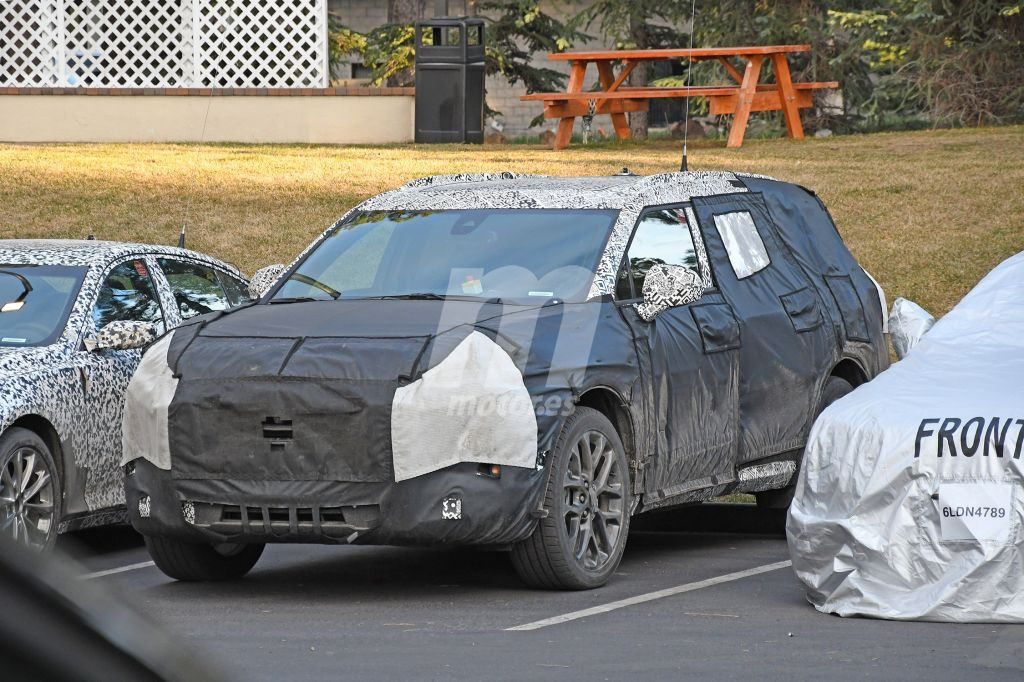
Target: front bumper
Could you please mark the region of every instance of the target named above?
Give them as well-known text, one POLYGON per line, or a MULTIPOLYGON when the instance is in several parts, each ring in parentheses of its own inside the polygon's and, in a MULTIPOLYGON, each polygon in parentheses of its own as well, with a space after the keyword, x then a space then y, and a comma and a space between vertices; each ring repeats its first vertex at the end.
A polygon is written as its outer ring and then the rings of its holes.
POLYGON ((334 481, 279 481, 176 478, 172 471, 162 470, 142 458, 126 465, 126 490, 128 514, 132 526, 143 535, 170 536, 192 542, 268 542, 447 545, 505 545, 523 540, 531 534, 539 516, 546 474, 545 470, 503 466, 500 477, 483 475, 479 464, 463 463, 401 482, 361 483, 334 481))

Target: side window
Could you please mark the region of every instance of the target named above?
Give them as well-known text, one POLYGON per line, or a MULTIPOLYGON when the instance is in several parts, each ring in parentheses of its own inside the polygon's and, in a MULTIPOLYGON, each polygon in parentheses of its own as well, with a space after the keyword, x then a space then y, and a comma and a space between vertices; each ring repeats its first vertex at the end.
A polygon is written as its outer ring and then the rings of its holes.
POLYGON ((252 301, 248 291, 248 287, 246 283, 218 269, 217 274, 231 306, 235 306, 252 301))
POLYGON ((183 320, 207 313, 226 309, 231 305, 227 296, 214 269, 206 266, 169 258, 159 258, 158 262, 168 282, 180 314, 183 320))
POLYGON ((164 327, 162 313, 153 283, 144 259, 133 259, 115 266, 110 272, 101 286, 93 312, 94 323, 97 330, 113 321, 141 321, 155 323, 161 333, 164 327))
POLYGON ((714 216, 716 227, 726 249, 730 263, 738 279, 744 279, 770 265, 770 259, 750 213, 743 211, 714 216))
POLYGON ((684 266, 699 273, 698 259, 692 236, 683 211, 676 209, 657 209, 644 214, 636 228, 617 282, 616 295, 617 300, 633 300, 642 298, 643 284, 648 271, 653 265, 662 264, 684 266))

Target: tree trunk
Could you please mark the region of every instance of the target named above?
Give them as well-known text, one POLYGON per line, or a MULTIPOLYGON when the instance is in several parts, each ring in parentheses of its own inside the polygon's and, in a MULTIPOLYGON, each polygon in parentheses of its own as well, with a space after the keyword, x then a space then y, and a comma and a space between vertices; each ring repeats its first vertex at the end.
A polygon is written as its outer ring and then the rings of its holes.
MULTIPOLYGON (((648 25, 642 9, 634 4, 629 19, 629 28, 632 41, 637 49, 649 49, 648 25)), ((629 123, 632 138, 636 140, 644 140, 648 138, 648 111, 638 111, 629 113, 629 123)), ((640 87, 646 86, 648 81, 648 62, 639 62, 628 78, 629 86, 640 87)))
POLYGON ((388 0, 388 23, 395 23, 410 24, 423 16, 424 10, 425 0, 388 0))

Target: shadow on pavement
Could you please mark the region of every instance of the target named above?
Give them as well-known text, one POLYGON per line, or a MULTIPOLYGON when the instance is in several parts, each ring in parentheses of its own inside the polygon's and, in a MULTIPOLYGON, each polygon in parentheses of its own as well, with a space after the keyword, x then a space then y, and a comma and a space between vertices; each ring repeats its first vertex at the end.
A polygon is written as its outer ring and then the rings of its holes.
POLYGON ((118 552, 143 546, 143 537, 128 525, 118 525, 79 531, 59 536, 57 543, 57 550, 70 557, 80 559, 87 557, 118 552))
MULTIPOLYGON (((208 584, 166 582, 152 588, 157 592, 232 600, 257 594, 281 597, 314 593, 327 602, 380 597, 395 600, 436 599, 439 594, 449 596, 454 602, 486 592, 496 596, 509 591, 529 594, 514 571, 507 552, 460 548, 345 546, 312 550, 308 547, 279 545, 269 546, 262 561, 243 581, 208 584)), ((628 572, 651 566, 671 567, 689 559, 731 558, 741 534, 752 549, 774 543, 783 536, 783 513, 768 513, 751 505, 711 505, 707 507, 663 512, 639 525, 631 536, 622 568, 628 572)))
POLYGON ((704 504, 641 515, 633 519, 630 532, 727 533, 752 534, 785 537, 786 510, 760 508, 753 504, 704 504))

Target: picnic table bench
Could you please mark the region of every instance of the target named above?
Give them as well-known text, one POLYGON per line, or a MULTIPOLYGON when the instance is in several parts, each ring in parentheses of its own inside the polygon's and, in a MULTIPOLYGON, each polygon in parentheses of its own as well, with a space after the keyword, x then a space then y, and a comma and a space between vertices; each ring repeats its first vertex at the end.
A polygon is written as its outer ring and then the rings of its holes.
POLYGON ((712 115, 734 114, 727 147, 742 146, 750 112, 782 110, 789 136, 795 139, 805 138, 798 110, 813 106, 813 90, 838 88, 838 82, 793 82, 788 61, 788 54, 809 51, 810 45, 770 46, 569 52, 548 54, 550 60, 570 61, 571 69, 566 92, 534 93, 522 96, 522 100, 544 102, 544 117, 560 119, 554 143, 554 149, 562 149, 570 144, 575 117, 609 113, 618 139, 629 139, 631 134, 625 113, 648 110, 650 99, 664 98, 707 97, 712 115), (640 62, 678 59, 694 61, 718 60, 736 83, 729 85, 672 87, 632 87, 622 85, 640 62), (601 90, 583 91, 587 68, 590 63, 596 64, 601 90), (770 60, 775 76, 775 83, 759 83, 763 65, 770 60), (734 64, 733 59, 746 61, 742 70, 734 64), (614 67, 616 63, 622 64, 616 75, 614 67))

